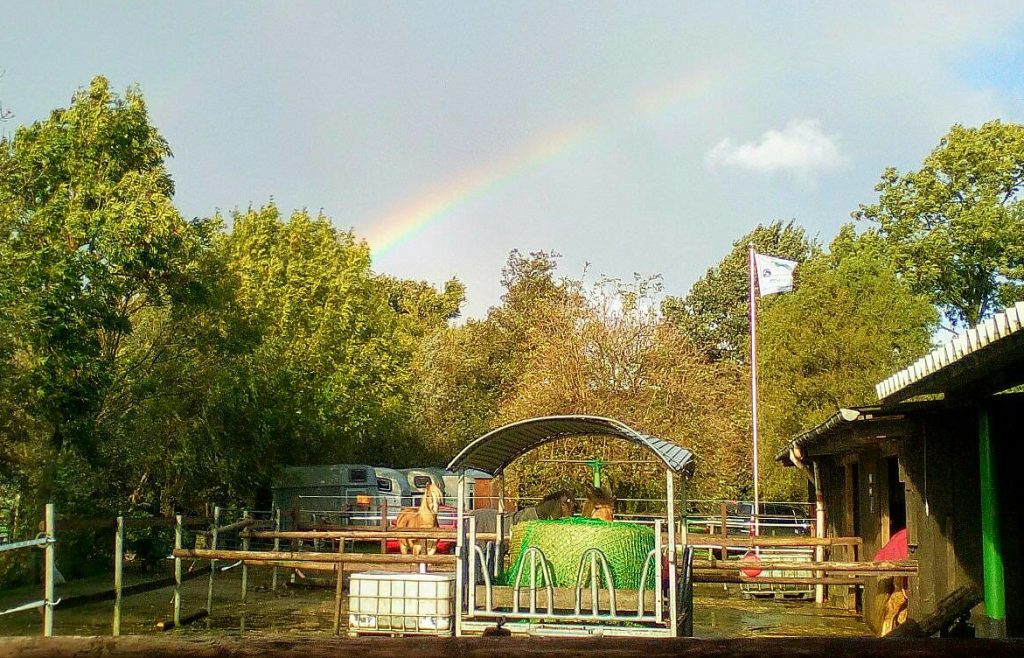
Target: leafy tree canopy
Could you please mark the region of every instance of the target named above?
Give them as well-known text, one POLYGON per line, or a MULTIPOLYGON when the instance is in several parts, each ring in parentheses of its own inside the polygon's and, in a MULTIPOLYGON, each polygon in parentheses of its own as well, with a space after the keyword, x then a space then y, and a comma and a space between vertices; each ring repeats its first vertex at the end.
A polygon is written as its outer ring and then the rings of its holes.
POLYGON ((824 420, 840 407, 869 403, 875 400, 874 384, 927 352, 938 315, 926 297, 911 291, 886 256, 885 246, 875 235, 856 236, 851 225, 846 225, 832 243, 828 254, 817 254, 799 267, 794 292, 781 295, 759 318, 759 369, 762 422, 765 439, 761 453, 766 496, 786 497, 798 496, 807 489, 803 480, 793 469, 781 469, 771 460, 792 436, 824 420))
POLYGON ((111 91, 105 78, 96 77, 88 89, 76 92, 68 109, 55 110, 48 119, 18 129, 13 138, 0 141, 0 297, 5 305, 0 344, 9 357, 2 386, 15 399, 21 419, 50 435, 53 448, 59 450, 66 441, 87 452, 93 450, 96 434, 90 431, 112 382, 113 368, 123 338, 132 332, 134 316, 144 308, 163 306, 190 292, 188 269, 194 234, 172 205, 173 184, 163 164, 171 151, 150 121, 139 90, 130 87, 123 97, 111 91))
POLYGON ((753 244, 758 252, 794 261, 802 262, 818 250, 815 242, 807 237, 805 230, 792 222, 775 221, 767 225, 759 225, 752 231, 734 242, 732 251, 695 283, 686 297, 667 297, 662 304, 662 312, 667 319, 677 325, 712 360, 728 360, 745 364, 749 359, 745 349, 749 334, 748 318, 749 304, 748 245, 753 244))
POLYGON ((1001 306, 1018 301, 1024 292, 1024 207, 1020 195, 1024 179, 1024 125, 993 121, 974 129, 955 125, 917 171, 901 174, 894 168, 886 169, 876 189, 880 194, 877 204, 861 205, 853 216, 873 223, 892 251, 897 269, 915 291, 926 295, 943 310, 950 323, 972 325, 1001 306))

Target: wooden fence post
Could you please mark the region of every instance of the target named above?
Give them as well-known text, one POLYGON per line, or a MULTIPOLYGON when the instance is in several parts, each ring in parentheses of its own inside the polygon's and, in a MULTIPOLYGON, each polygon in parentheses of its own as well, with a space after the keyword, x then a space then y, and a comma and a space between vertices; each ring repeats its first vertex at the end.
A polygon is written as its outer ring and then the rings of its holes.
MULTIPOLYGON (((343 581, 344 568, 343 563, 339 562, 335 565, 337 572, 337 577, 335 597, 334 624, 334 634, 338 635, 340 630, 342 603, 343 581)), ((342 555, 345 551, 345 538, 339 538, 338 553, 342 555)))
MULTIPOLYGON (((726 504, 723 500, 720 507, 721 521, 721 534, 724 539, 727 535, 727 508, 726 504)), ((727 559, 727 548, 723 545, 720 552, 720 559, 725 560, 727 559)))
POLYGON ((117 523, 115 535, 114 578, 115 599, 113 612, 112 635, 119 636, 121 631, 122 598, 125 524, 124 516, 122 515, 117 517, 116 523, 117 523))

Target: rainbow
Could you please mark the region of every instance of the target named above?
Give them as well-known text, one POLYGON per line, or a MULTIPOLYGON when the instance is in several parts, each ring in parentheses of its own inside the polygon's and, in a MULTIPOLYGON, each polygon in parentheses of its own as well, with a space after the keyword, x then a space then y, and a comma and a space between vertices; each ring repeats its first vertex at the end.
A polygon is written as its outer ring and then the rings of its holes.
POLYGON ((509 154, 460 173, 372 222, 368 234, 368 241, 375 256, 383 256, 431 225, 450 215, 452 211, 534 170, 555 159, 611 133, 614 128, 659 112, 679 102, 697 97, 709 91, 713 80, 719 78, 708 71, 698 71, 655 90, 636 96, 622 114, 605 117, 592 117, 578 120, 515 148, 509 154))

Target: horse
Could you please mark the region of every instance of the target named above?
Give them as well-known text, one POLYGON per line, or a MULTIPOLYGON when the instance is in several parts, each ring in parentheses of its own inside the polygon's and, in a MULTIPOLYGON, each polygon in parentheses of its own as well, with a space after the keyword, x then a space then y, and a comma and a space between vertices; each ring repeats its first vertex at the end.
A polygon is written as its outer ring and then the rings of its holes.
POLYGON ((587 499, 583 506, 582 512, 582 516, 586 518, 595 518, 610 522, 613 520, 615 499, 610 483, 605 479, 600 489, 590 486, 587 495, 587 499))
MULTIPOLYGON (((395 522, 395 528, 438 528, 437 514, 444 497, 443 493, 437 485, 432 482, 425 487, 421 503, 418 508, 403 508, 399 513, 395 522)), ((413 540, 401 538, 399 544, 401 553, 418 555, 424 552, 428 555, 434 555, 436 551, 436 541, 428 543, 425 539, 413 540)))
MULTIPOLYGON (((506 533, 514 525, 525 521, 543 519, 555 519, 573 516, 575 509, 575 501, 572 495, 563 489, 545 496, 537 505, 525 508, 510 514, 503 514, 503 527, 506 533)), ((497 509, 476 509, 467 513, 476 519, 476 532, 481 533, 492 533, 497 531, 497 509)))
MULTIPOLYGON (((510 531, 513 525, 526 521, 544 519, 556 519, 574 516, 575 508, 575 500, 571 494, 564 490, 559 490, 544 497, 537 505, 525 508, 511 514, 502 514, 502 521, 503 534, 506 539, 510 537, 510 531)), ((495 533, 497 529, 497 509, 477 509, 468 512, 468 516, 476 519, 476 533, 495 533)), ((486 554, 491 554, 487 546, 493 542, 477 541, 477 543, 486 554)), ((477 577, 482 579, 481 565, 477 565, 477 577)), ((496 566, 499 561, 496 557, 491 556, 488 560, 494 560, 496 566)), ((507 552, 507 542, 503 541, 504 552, 507 552)))

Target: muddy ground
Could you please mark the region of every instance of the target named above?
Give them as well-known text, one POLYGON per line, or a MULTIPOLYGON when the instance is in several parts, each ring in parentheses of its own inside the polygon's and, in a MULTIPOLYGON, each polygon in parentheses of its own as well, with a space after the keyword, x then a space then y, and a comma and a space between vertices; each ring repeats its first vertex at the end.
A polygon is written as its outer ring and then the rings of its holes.
MULTIPOLYGON (((330 635, 333 627, 334 589, 286 586, 287 572, 281 569, 278 592, 272 591, 270 569, 250 569, 247 603, 240 603, 241 568, 216 574, 212 615, 179 631, 187 634, 330 635)), ((699 637, 840 636, 846 637, 869 636, 870 632, 858 617, 845 611, 817 607, 811 602, 764 599, 744 600, 735 586, 701 585, 695 593, 695 635, 699 637)), ((125 597, 122 612, 122 634, 156 634, 155 623, 172 617, 172 587, 125 597)), ((55 634, 60 635, 109 635, 111 631, 113 601, 105 601, 62 610, 58 605, 55 612, 55 634)), ((41 615, 36 609, 0 617, 0 636, 41 634, 41 615)), ((204 576, 184 583, 182 595, 182 616, 206 606, 208 578, 204 576)), ((113 581, 109 575, 76 581, 57 588, 58 598, 110 589, 113 581)), ((38 587, 0 593, 0 611, 41 597, 38 587)), ((151 579, 153 575, 126 573, 126 585, 151 579)))

